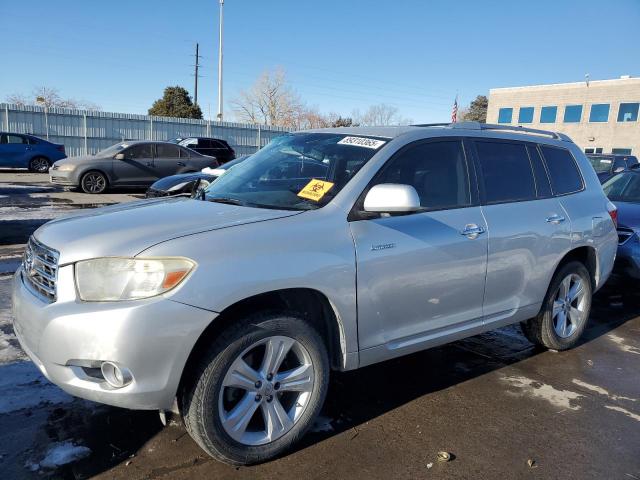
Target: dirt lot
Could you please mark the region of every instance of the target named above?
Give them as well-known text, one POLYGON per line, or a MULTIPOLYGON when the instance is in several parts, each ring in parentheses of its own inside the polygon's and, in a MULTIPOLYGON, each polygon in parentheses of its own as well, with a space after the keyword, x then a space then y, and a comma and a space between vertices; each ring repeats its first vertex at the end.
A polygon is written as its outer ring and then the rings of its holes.
POLYGON ((16 267, 23 242, 38 224, 74 209, 136 199, 141 192, 122 192, 95 197, 51 187, 43 176, 0 172, 0 478, 112 478, 129 480, 147 478, 410 478, 485 478, 640 479, 640 296, 633 285, 624 289, 613 283, 597 294, 586 338, 578 348, 567 352, 542 351, 531 346, 514 326, 357 371, 333 375, 327 403, 321 418, 297 450, 277 460, 256 467, 232 468, 206 457, 176 420, 163 428, 156 413, 126 411, 71 398, 46 381, 23 355, 12 333, 9 295, 11 274, 16 267), (451 462, 438 462, 436 456, 442 450, 453 453, 451 462))

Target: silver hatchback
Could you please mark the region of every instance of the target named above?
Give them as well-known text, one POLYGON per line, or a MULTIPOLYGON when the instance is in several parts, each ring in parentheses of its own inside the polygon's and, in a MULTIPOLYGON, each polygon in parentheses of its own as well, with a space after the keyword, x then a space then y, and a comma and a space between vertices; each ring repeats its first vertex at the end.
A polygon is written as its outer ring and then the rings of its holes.
POLYGON ((35 231, 13 285, 16 336, 32 359, 50 380, 73 395, 132 409, 178 410, 191 436, 213 457, 235 465, 262 462, 284 451, 303 436, 322 407, 331 371, 354 369, 517 322, 530 341, 558 351, 577 345, 588 321, 592 295, 610 275, 616 252, 615 208, 604 195, 597 176, 578 147, 562 134, 471 123, 442 126, 326 129, 283 135, 190 199, 151 200, 95 210, 82 216, 52 221, 35 231))

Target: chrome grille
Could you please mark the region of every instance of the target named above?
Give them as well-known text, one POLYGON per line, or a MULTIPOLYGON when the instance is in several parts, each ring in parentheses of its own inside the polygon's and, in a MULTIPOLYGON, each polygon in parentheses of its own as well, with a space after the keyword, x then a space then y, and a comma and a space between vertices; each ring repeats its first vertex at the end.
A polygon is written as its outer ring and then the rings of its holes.
POLYGON ((34 294, 51 303, 56 302, 56 285, 58 270, 58 263, 59 253, 42 244, 31 237, 28 242, 22 259, 23 277, 25 283, 34 294))
POLYGON ((625 243, 633 236, 634 232, 632 229, 627 228, 623 227, 619 227, 617 230, 618 236, 618 241, 619 245, 621 245, 625 243))

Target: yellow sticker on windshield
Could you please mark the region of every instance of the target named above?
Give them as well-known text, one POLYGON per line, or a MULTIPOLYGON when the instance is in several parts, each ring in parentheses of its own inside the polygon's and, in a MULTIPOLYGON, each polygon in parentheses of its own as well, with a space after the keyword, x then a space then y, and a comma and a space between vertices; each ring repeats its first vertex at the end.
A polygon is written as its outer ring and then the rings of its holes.
POLYGON ((334 183, 316 179, 312 179, 297 195, 300 197, 312 200, 318 202, 334 185, 334 183))

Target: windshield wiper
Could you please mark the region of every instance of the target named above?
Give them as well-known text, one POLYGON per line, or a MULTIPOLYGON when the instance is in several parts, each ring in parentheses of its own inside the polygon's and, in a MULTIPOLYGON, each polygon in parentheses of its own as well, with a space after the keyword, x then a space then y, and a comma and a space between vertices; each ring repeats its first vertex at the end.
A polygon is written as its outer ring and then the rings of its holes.
POLYGON ((215 197, 211 198, 206 198, 207 201, 226 204, 243 206, 247 206, 249 204, 246 202, 238 199, 227 197, 215 197))

